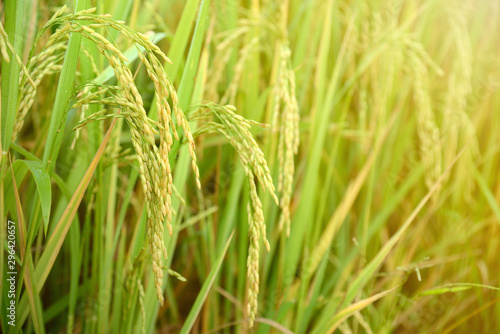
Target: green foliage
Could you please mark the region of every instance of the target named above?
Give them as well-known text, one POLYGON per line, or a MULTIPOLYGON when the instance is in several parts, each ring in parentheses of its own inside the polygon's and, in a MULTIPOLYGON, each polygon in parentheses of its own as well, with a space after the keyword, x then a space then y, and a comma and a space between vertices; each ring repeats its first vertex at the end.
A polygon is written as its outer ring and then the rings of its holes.
POLYGON ((485 0, 219 1, 79 0, 65 5, 59 2, 6 1, 0 31, 1 86, 0 241, 1 332, 6 333, 76 332, 81 333, 250 333, 495 332, 500 314, 498 264, 500 221, 499 136, 500 18, 497 2, 485 0), (16 327, 9 326, 5 309, 10 300, 7 294, 7 220, 16 221, 16 327))

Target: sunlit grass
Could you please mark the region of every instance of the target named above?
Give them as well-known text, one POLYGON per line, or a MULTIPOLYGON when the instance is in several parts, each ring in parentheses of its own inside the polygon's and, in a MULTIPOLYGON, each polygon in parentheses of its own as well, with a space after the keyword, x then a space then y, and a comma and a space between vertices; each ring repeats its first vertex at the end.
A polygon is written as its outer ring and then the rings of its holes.
POLYGON ((494 332, 499 325, 498 226, 500 219, 499 145, 500 69, 500 6, 494 1, 427 0, 423 1, 233 1, 81 1, 62 3, 7 0, 2 9, 1 54, 1 159, 0 226, 5 232, 8 219, 16 222, 17 264, 16 327, 8 325, 7 267, 8 245, 4 231, 1 240, 1 324, 3 333, 81 332, 86 333, 343 333, 406 332, 411 333, 494 332))

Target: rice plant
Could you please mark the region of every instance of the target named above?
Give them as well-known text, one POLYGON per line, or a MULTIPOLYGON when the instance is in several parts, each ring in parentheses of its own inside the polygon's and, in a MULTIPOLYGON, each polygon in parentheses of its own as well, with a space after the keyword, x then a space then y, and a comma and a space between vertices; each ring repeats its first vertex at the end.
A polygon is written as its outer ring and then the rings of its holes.
POLYGON ((0 237, 0 324, 2 333, 423 333, 493 333, 499 328, 500 298, 497 257, 500 210, 498 120, 500 69, 500 6, 496 1, 418 0, 264 1, 209 0, 165 1, 54 1, 7 0, 1 3, 0 38, 1 84, 0 237))

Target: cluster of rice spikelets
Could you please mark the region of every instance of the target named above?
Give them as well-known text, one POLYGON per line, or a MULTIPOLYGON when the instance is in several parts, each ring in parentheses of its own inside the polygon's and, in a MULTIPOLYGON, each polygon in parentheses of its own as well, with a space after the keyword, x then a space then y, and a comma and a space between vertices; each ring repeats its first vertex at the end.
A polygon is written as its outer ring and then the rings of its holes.
POLYGON ((7 61, 8 62, 10 61, 10 57, 9 57, 7 48, 7 43, 9 43, 8 38, 8 36, 4 29, 4 28, 1 22, 0 23, 0 52, 2 55, 3 59, 7 61))
POLYGON ((52 35, 47 44, 42 51, 35 56, 31 58, 26 66, 30 76, 35 81, 33 85, 29 84, 29 80, 25 75, 21 75, 20 82, 20 95, 21 97, 16 116, 15 126, 13 132, 12 141, 15 141, 19 132, 23 126, 25 118, 32 106, 35 100, 37 90, 43 78, 46 76, 60 72, 62 68, 62 62, 64 58, 67 45, 67 41, 68 35, 64 35, 59 38, 63 41, 56 42, 52 35))
MULTIPOLYGON (((415 36, 398 28, 398 21, 401 11, 402 1, 395 1, 390 4, 384 5, 382 13, 369 9, 367 4, 365 9, 367 24, 362 25, 357 38, 359 42, 353 44, 357 51, 369 51, 381 44, 385 44, 383 61, 379 66, 384 69, 384 78, 380 87, 373 84, 378 81, 368 77, 366 82, 372 82, 370 87, 361 87, 359 94, 362 123, 366 124, 366 108, 368 104, 368 96, 371 95, 370 108, 376 113, 370 116, 378 122, 382 122, 387 118, 386 111, 391 109, 387 101, 394 101, 394 97, 386 96, 386 92, 394 91, 392 87, 400 66, 412 79, 413 96, 417 111, 417 132, 420 144, 420 155, 426 169, 425 180, 427 187, 432 187, 442 174, 444 167, 450 165, 457 155, 459 146, 468 143, 470 149, 458 163, 455 173, 464 173, 456 179, 463 183, 468 195, 473 191, 474 180, 467 171, 472 160, 478 153, 478 146, 473 124, 467 114, 467 101, 471 91, 472 64, 473 62, 466 17, 469 6, 458 1, 445 3, 437 9, 446 11, 451 33, 446 35, 451 39, 453 47, 452 67, 448 71, 448 83, 444 101, 432 100, 430 92, 433 76, 444 77, 445 73, 431 58, 421 43, 416 41, 415 36), (442 109, 442 121, 439 113, 442 109)), ((371 74, 369 70, 364 76, 380 75, 380 71, 371 74)), ((433 197, 435 201, 439 196, 439 188, 433 197)))
POLYGON ((278 22, 281 22, 280 32, 277 45, 279 53, 279 59, 277 73, 277 78, 274 89, 274 105, 272 126, 274 132, 279 131, 278 151, 279 173, 278 191, 281 199, 280 204, 282 211, 280 218, 279 225, 280 231, 285 227, 287 237, 290 233, 290 207, 293 183, 295 173, 294 156, 298 153, 300 136, 299 131, 299 122, 300 120, 298 104, 295 93, 295 74, 292 67, 291 56, 291 52, 287 35, 287 28, 286 24, 288 7, 288 1, 283 1, 279 9, 278 14, 279 18, 278 22))
MULTIPOLYGON (((401 36, 398 31, 398 21, 401 9, 401 1, 392 1, 388 4, 384 4, 384 9, 372 9, 368 3, 361 4, 361 14, 354 14, 351 9, 346 9, 344 21, 349 22, 356 19, 368 22, 354 27, 354 37, 351 41, 347 41, 349 49, 355 54, 365 56, 378 47, 383 47, 384 57, 377 61, 377 66, 373 66, 361 75, 359 82, 359 110, 360 128, 370 134, 367 138, 372 138, 376 133, 377 129, 383 128, 389 117, 388 113, 392 108, 394 87, 399 69, 403 61, 403 52, 401 40, 401 36), (369 111, 373 114, 368 115, 369 111)), ((368 150, 372 144, 372 140, 366 140, 364 149, 368 150)))
MULTIPOLYGON (((251 26, 247 20, 240 20, 238 23, 238 27, 228 32, 221 32, 215 36, 215 54, 214 59, 209 71, 209 76, 212 84, 207 86, 205 96, 208 100, 219 101, 221 99, 218 93, 218 86, 222 79, 228 64, 235 45, 237 43, 250 31, 251 26)), ((248 59, 251 52, 257 51, 253 49, 243 47, 240 52, 240 57, 237 67, 239 67, 241 72, 242 67, 248 59), (243 53, 243 49, 245 49, 246 53, 243 53)), ((230 93, 231 89, 228 89, 223 99, 227 102, 234 102, 234 94, 230 93)), ((236 74, 232 81, 233 86, 238 84, 239 76, 236 72, 236 74)), ((249 44, 254 44, 253 41, 249 44)))
POLYGON ((24 75, 29 83, 34 86, 34 82, 28 72, 26 67, 17 53, 16 53, 14 48, 10 42, 7 34, 2 24, 0 22, 0 52, 5 61, 10 62, 10 58, 8 54, 8 49, 13 54, 16 62, 20 67, 21 71, 20 76, 24 75))
POLYGON ((37 40, 51 26, 62 26, 51 36, 42 53, 54 45, 62 38, 72 33, 78 33, 95 44, 98 51, 103 54, 114 71, 117 81, 117 87, 102 87, 93 92, 87 89, 86 94, 71 107, 75 108, 92 103, 105 104, 119 109, 118 113, 105 115, 105 111, 100 111, 82 120, 81 124, 112 117, 124 117, 130 128, 132 141, 139 163, 140 176, 146 198, 148 215, 148 240, 153 261, 153 270, 158 301, 163 305, 163 272, 162 259, 168 257, 164 243, 164 224, 165 218, 170 232, 172 215, 171 210, 172 177, 168 157, 173 141, 171 131, 173 131, 175 138, 179 139, 172 119, 174 114, 178 125, 182 127, 188 143, 198 187, 200 187, 198 168, 196 162, 194 140, 187 119, 180 108, 176 92, 157 57, 170 61, 157 46, 152 43, 147 37, 126 27, 122 22, 112 20, 109 15, 94 15, 95 9, 84 10, 74 14, 63 15, 65 8, 61 8, 47 23, 37 36, 37 40), (128 40, 144 48, 144 55, 138 49, 139 57, 144 63, 149 76, 154 83, 158 99, 157 103, 159 116, 156 123, 147 117, 142 98, 134 82, 132 74, 126 63, 128 60, 116 46, 94 29, 103 27, 116 29, 128 40), (154 135, 160 133, 160 144, 157 148, 154 135), (171 99, 173 107, 171 109, 168 99, 171 99), (85 26, 78 22, 89 22, 85 26), (106 97, 107 92, 110 96, 106 97))
MULTIPOLYGON (((426 185, 430 190, 442 174, 442 147, 441 134, 436 122, 430 95, 428 91, 429 83, 429 74, 428 67, 434 70, 440 77, 444 75, 443 71, 432 61, 420 43, 415 42, 412 38, 409 37, 400 39, 404 47, 403 52, 407 60, 406 64, 406 69, 414 80, 414 99, 418 109, 417 123, 418 122, 417 130, 420 142, 420 147, 422 159, 427 172, 425 178, 426 185)), ((439 193, 439 188, 433 198, 436 199, 439 193)))
POLYGON ((264 124, 248 120, 235 113, 236 109, 232 104, 223 106, 211 103, 204 105, 193 115, 193 119, 204 119, 204 124, 196 131, 196 135, 204 133, 220 133, 226 138, 238 153, 246 174, 250 190, 250 200, 247 206, 248 213, 250 242, 247 263, 247 274, 249 281, 248 310, 250 318, 250 327, 252 327, 257 313, 259 286, 259 265, 260 239, 264 241, 265 247, 269 252, 270 246, 266 236, 266 229, 261 201, 258 195, 256 184, 256 178, 263 188, 267 190, 278 205, 278 200, 267 163, 261 150, 249 130, 252 125, 264 127, 264 124), (206 120, 213 116, 216 120, 206 120))
POLYGON ((295 91, 295 74, 292 67, 291 56, 287 31, 287 23, 288 1, 284 1, 276 8, 269 3, 268 12, 276 14, 276 20, 274 21, 264 15, 252 13, 251 17, 240 19, 236 28, 230 31, 220 33, 216 39, 216 53, 210 75, 212 83, 207 89, 206 96, 212 100, 219 100, 217 87, 223 76, 224 70, 229 60, 235 44, 245 37, 249 42, 240 48, 238 60, 234 67, 234 74, 225 93, 220 100, 220 104, 234 103, 245 64, 255 52, 259 52, 265 49, 264 43, 271 40, 276 40, 275 48, 279 56, 273 71, 277 76, 270 79, 273 87, 273 97, 271 101, 273 113, 272 129, 274 133, 278 132, 278 152, 279 174, 278 191, 280 195, 280 208, 282 209, 279 226, 280 230, 284 228, 288 236, 290 232, 290 207, 295 170, 294 157, 298 152, 300 138, 299 133, 299 109, 295 91), (252 35, 254 27, 259 27, 257 36, 252 35))
POLYGON ((220 102, 222 104, 230 103, 234 103, 236 99, 236 95, 240 86, 240 82, 243 72, 244 66, 252 54, 259 50, 259 39, 255 36, 248 44, 241 48, 239 52, 239 57, 234 69, 234 74, 231 81, 228 86, 225 93, 220 102))
MULTIPOLYGON (((443 164, 448 165, 456 156, 458 144, 458 130, 463 129, 468 141, 473 138, 473 127, 464 111, 470 84, 470 46, 465 39, 467 35, 463 16, 455 14, 449 16, 456 34, 457 46, 462 55, 455 60, 454 70, 449 79, 449 90, 455 90, 454 94, 447 94, 442 130, 438 124, 436 111, 441 109, 442 105, 432 100, 430 92, 432 74, 443 78, 445 73, 430 57, 421 43, 416 41, 414 35, 399 28, 399 19, 402 8, 402 1, 394 1, 384 5, 380 10, 372 9, 368 3, 361 7, 361 19, 367 22, 361 25, 356 37, 349 46, 356 52, 362 54, 378 47, 384 47, 384 56, 377 69, 363 74, 360 81, 359 99, 361 128, 373 134, 377 125, 382 126, 387 117, 387 111, 392 109, 390 104, 394 97, 387 95, 394 92, 393 86, 401 66, 405 73, 412 78, 413 99, 417 110, 417 133, 420 144, 420 155, 426 170, 425 181, 428 188, 432 187, 442 174, 443 164), (368 124, 367 108, 374 113, 370 116, 372 123, 368 124), (382 80, 378 68, 382 68, 384 76, 382 80)), ((354 15, 347 10, 347 20, 354 15)), ((432 198, 437 199, 439 195, 439 189, 432 198)))
POLYGON ((124 283, 123 295, 124 299, 124 303, 123 320, 125 321, 129 316, 132 311, 133 306, 135 298, 138 298, 140 306, 140 311, 142 318, 142 323, 141 332, 145 334, 145 324, 146 314, 144 304, 144 297, 145 299, 144 289, 141 280, 141 276, 142 268, 144 264, 146 254, 143 248, 136 257, 133 262, 129 264, 129 268, 126 268, 124 283), (138 297, 134 296, 134 291, 138 291, 138 297))
POLYGON ((468 171, 468 165, 479 152, 477 140, 474 126, 467 113, 467 102, 472 90, 472 50, 468 34, 467 19, 465 16, 469 8, 460 3, 452 2, 447 7, 451 35, 455 44, 455 51, 453 59, 452 70, 449 76, 444 112, 443 133, 447 147, 444 158, 445 164, 449 165, 456 155, 458 150, 459 143, 469 143, 469 149, 463 159, 458 162, 457 172, 462 173, 461 177, 457 177, 458 182, 464 182, 465 194, 463 194, 469 201, 473 192, 475 181, 468 171))

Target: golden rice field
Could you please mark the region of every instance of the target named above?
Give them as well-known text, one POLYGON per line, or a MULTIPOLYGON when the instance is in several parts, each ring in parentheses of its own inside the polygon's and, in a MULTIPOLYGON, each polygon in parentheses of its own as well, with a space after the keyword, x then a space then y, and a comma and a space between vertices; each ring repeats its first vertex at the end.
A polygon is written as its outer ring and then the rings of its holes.
POLYGON ((0 2, 1 119, 0 196, 0 333, 284 333, 311 334, 406 333, 497 333, 500 328, 500 2, 496 0, 186 0, 82 0, 70 1, 4 0, 0 2))

